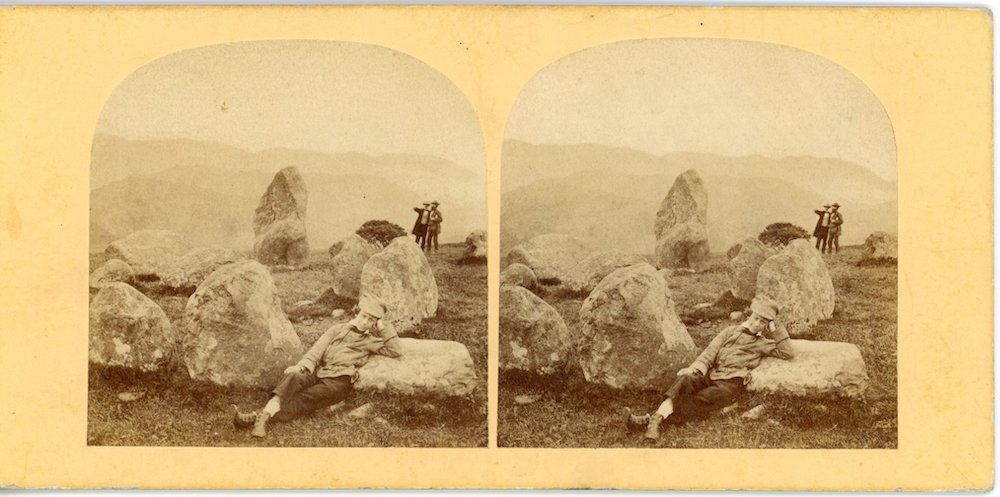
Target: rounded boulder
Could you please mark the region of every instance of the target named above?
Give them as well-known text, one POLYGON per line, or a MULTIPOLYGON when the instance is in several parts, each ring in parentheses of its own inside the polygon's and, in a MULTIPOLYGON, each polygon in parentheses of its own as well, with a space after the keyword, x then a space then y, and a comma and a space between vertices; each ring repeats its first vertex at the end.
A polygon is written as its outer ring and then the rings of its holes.
POLYGON ((500 287, 500 349, 499 366, 500 370, 517 370, 543 374, 549 374, 563 371, 574 352, 574 345, 570 334, 562 318, 555 309, 523 287, 515 285, 505 285, 500 287))
POLYGON ((122 282, 111 282, 99 291, 89 307, 89 360, 94 363, 111 366, 121 366, 142 371, 155 371, 167 363, 175 349, 176 341, 175 331, 164 311, 151 300, 134 288, 122 282))

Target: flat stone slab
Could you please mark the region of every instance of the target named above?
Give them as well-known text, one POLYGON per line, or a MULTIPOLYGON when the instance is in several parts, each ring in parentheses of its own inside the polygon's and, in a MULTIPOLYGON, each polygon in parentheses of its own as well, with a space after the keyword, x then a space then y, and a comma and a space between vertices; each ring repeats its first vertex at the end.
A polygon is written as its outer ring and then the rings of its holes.
POLYGON ((409 395, 416 394, 435 394, 453 396, 466 395, 475 389, 478 382, 470 353, 464 344, 452 341, 401 338, 402 357, 392 358, 381 356, 372 356, 365 365, 358 370, 358 377, 354 385, 357 390, 385 391, 409 395))
POLYGON ((795 355, 790 361, 776 358, 766 358, 751 372, 751 380, 747 387, 749 391, 765 392, 797 396, 820 396, 829 395, 851 397, 861 396, 867 388, 869 380, 861 353, 856 345, 842 342, 790 340, 795 355))

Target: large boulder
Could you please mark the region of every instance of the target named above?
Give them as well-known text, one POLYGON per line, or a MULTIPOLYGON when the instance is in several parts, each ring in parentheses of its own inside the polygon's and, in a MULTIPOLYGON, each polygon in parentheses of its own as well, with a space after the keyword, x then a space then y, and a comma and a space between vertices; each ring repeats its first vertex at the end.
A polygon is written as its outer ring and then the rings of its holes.
POLYGON ((862 396, 868 385, 868 377, 865 363, 858 347, 850 343, 802 340, 790 340, 795 354, 791 360, 783 360, 775 358, 766 358, 752 371, 747 390, 799 396, 820 396, 827 395, 853 397, 862 396))
POLYGON ((571 336, 562 318, 555 309, 525 288, 515 285, 503 285, 500 289, 500 347, 499 366, 500 370, 519 370, 542 374, 549 374, 564 371, 569 359, 573 356, 574 344, 571 336))
POLYGON ((580 311, 580 326, 577 338, 577 355, 587 381, 604 384, 616 388, 666 388, 669 377, 682 367, 689 365, 695 356, 695 344, 676 314, 674 301, 666 281, 666 271, 658 271, 646 262, 614 271, 601 281, 584 302, 580 311))
POLYGON ((650 262, 643 256, 616 251, 600 251, 589 255, 579 262, 572 277, 564 283, 571 291, 590 293, 607 275, 620 268, 642 263, 650 262))
POLYGON ((112 242, 105 250, 105 254, 111 259, 119 259, 127 263, 133 270, 136 276, 140 278, 158 277, 162 272, 172 269, 177 259, 189 251, 191 247, 180 234, 165 230, 143 230, 134 232, 123 238, 112 242))
POLYGON ((402 353, 401 357, 371 356, 363 367, 359 368, 355 388, 362 390, 387 391, 406 395, 421 394, 432 394, 452 396, 461 396, 472 392, 477 387, 477 378, 471 356, 466 346, 460 342, 449 341, 400 338, 400 345, 402 353))
POLYGON ((99 290, 112 283, 120 282, 130 284, 134 281, 135 274, 131 266, 119 259, 112 259, 107 261, 90 275, 89 282, 89 288, 93 290, 99 290))
POLYGON ((121 282, 112 282, 104 286, 90 304, 89 313, 89 360, 94 363, 112 366, 121 366, 144 371, 156 371, 167 362, 175 349, 177 337, 174 329, 164 311, 151 300, 129 285, 121 282))
POLYGON ((760 267, 758 273, 756 295, 768 297, 778 304, 780 311, 777 319, 778 323, 784 325, 791 336, 801 336, 815 326, 818 321, 832 317, 835 305, 834 287, 826 265, 819 253, 807 240, 797 239, 791 241, 781 252, 767 259, 760 267))
POLYGON ((865 242, 862 260, 894 260, 898 258, 897 252, 898 240, 896 234, 877 231, 868 236, 865 242))
POLYGON ((171 268, 163 272, 160 276, 162 283, 169 288, 178 289, 188 289, 192 291, 199 285, 213 272, 224 265, 246 260, 245 256, 235 251, 217 247, 199 247, 191 250, 175 260, 171 268))
POLYGON ((473 262, 477 261, 482 262, 486 260, 488 252, 487 233, 485 230, 476 230, 467 235, 465 242, 465 246, 462 259, 466 261, 473 262))
POLYGON ((368 241, 356 234, 352 234, 331 246, 329 251, 332 257, 332 276, 333 282, 332 287, 339 296, 351 299, 357 300, 360 293, 360 283, 362 270, 366 262, 374 255, 380 251, 381 247, 368 241))
POLYGON ((254 214, 253 223, 255 238, 254 252, 257 260, 265 264, 274 265, 300 265, 308 254, 308 243, 305 226, 307 199, 307 193, 304 182, 296 167, 290 166, 279 171, 275 176, 260 200, 254 214))
POLYGON ((416 327, 423 319, 435 316, 438 304, 438 288, 429 264, 423 252, 409 237, 403 236, 395 239, 381 251, 371 257, 364 265, 361 275, 360 298, 372 297, 384 303, 387 309, 386 317, 396 328, 398 332, 403 333, 416 327))
POLYGON ((278 379, 284 368, 300 359, 303 352, 301 343, 292 325, 285 316, 271 276, 266 267, 255 261, 245 261, 220 267, 208 277, 188 300, 184 313, 183 348, 184 360, 191 378, 210 381, 220 385, 244 385, 266 387, 278 379))
POLYGON ((747 237, 730 248, 727 252, 729 259, 727 271, 730 281, 730 291, 733 296, 739 299, 749 301, 753 299, 756 293, 757 278, 759 269, 766 259, 778 253, 775 249, 766 245, 755 237, 747 237))
POLYGON ((679 175, 663 200, 657 213, 654 228, 654 233, 656 240, 656 264, 662 268, 686 268, 699 270, 704 268, 709 251, 707 233, 707 208, 708 198, 706 189, 700 176, 693 168, 679 175))
POLYGON ((500 279, 500 285, 517 285, 529 289, 535 289, 538 285, 538 281, 536 276, 532 270, 523 264, 517 263, 513 263, 508 266, 501 272, 500 279))
POLYGON ((506 256, 507 265, 516 263, 523 264, 532 270, 541 284, 560 284, 565 280, 570 280, 575 276, 579 263, 593 252, 592 246, 580 239, 572 236, 559 234, 542 234, 534 237, 514 247, 506 256))

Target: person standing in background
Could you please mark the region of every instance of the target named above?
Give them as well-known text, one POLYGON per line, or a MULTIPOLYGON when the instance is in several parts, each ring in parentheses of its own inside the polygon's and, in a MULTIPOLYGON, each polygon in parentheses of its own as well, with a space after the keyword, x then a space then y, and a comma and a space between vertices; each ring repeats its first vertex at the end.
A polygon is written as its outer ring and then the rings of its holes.
POLYGON ((438 236, 441 231, 441 226, 443 219, 441 212, 437 209, 440 204, 436 201, 432 201, 430 205, 429 217, 427 231, 426 250, 431 252, 432 246, 435 253, 438 249, 438 236))
POLYGON ((417 213, 417 217, 411 233, 415 235, 415 242, 421 246, 422 250, 425 245, 429 216, 430 212, 428 208, 430 204, 429 202, 424 202, 422 207, 414 207, 413 210, 417 213))
POLYGON ((827 247, 827 238, 830 221, 830 204, 824 204, 824 210, 814 210, 814 213, 818 215, 819 217, 815 228, 813 234, 816 238, 816 249, 821 251, 821 253, 826 253, 827 247))
POLYGON ((827 237, 827 247, 829 252, 833 253, 835 249, 838 254, 839 252, 839 237, 841 233, 841 226, 843 223, 843 217, 839 210, 840 205, 837 202, 832 205, 832 211, 830 214, 830 224, 827 237))

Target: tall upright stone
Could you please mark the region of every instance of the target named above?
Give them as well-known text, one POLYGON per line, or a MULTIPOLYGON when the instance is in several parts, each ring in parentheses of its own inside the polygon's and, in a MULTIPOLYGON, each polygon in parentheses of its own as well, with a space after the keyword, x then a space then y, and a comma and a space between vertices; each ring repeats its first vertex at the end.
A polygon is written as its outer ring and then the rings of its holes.
POLYGON ((307 199, 307 193, 304 182, 296 167, 290 166, 278 172, 260 200, 254 214, 253 225, 255 237, 254 252, 256 259, 265 265, 298 265, 304 262, 309 249, 305 226, 307 199))
POLYGON ((695 344, 677 315, 674 302, 666 280, 664 270, 658 271, 646 262, 615 270, 602 280, 584 302, 580 311, 580 327, 576 338, 579 363, 588 382, 602 383, 615 388, 667 388, 666 381, 679 369, 688 365, 695 357, 695 344))
POLYGON ((784 325, 791 336, 795 337, 803 335, 816 325, 819 320, 832 318, 835 305, 835 294, 831 277, 824 261, 819 252, 806 239, 794 239, 781 252, 767 259, 759 268, 755 295, 768 297, 778 304, 780 310, 777 320, 780 324, 784 325))
POLYGON ((656 242, 655 256, 658 267, 665 268, 687 268, 699 270, 704 268, 709 251, 707 232, 707 210, 708 196, 703 182, 697 171, 691 169, 678 176, 658 210, 654 227, 656 242))

